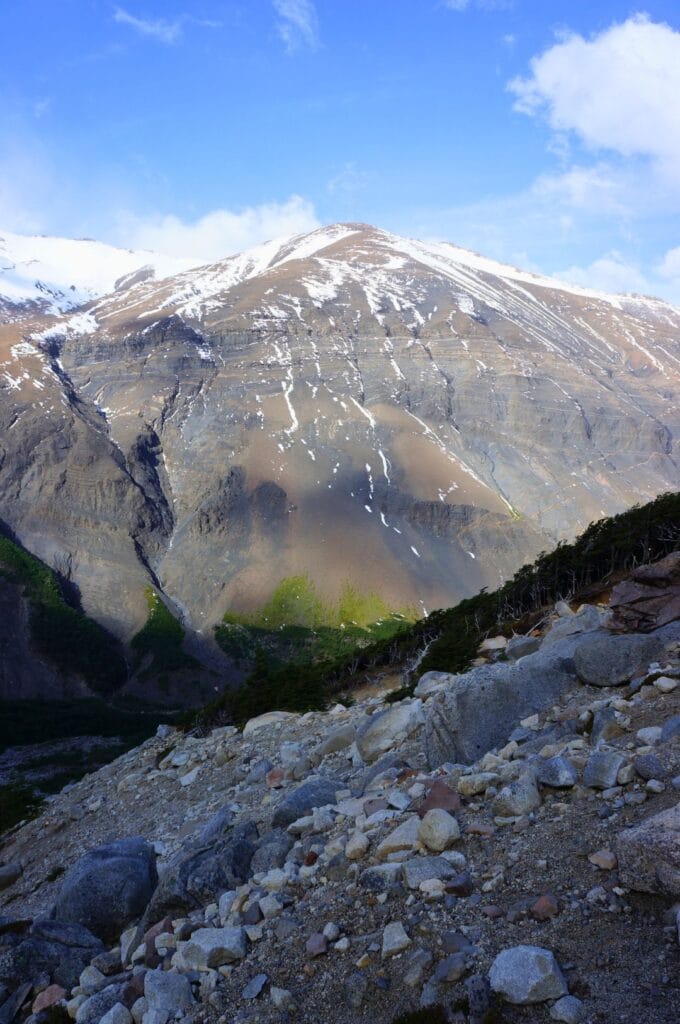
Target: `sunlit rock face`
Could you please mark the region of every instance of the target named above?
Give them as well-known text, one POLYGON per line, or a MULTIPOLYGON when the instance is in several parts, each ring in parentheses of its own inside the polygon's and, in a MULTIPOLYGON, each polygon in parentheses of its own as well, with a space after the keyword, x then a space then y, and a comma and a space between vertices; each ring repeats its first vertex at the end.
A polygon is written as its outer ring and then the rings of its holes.
POLYGON ((121 635, 129 635, 145 617, 144 586, 153 580, 176 605, 190 627, 207 632, 226 610, 259 607, 282 577, 308 572, 322 595, 333 598, 345 580, 380 594, 390 606, 430 610, 496 584, 557 540, 574 536, 590 522, 679 486, 677 455, 680 311, 658 300, 593 293, 506 267, 450 245, 414 242, 359 224, 339 224, 164 279, 132 274, 112 293, 59 317, 20 311, 0 329, 0 515, 24 544, 50 563, 66 568, 80 588, 86 609, 121 635))

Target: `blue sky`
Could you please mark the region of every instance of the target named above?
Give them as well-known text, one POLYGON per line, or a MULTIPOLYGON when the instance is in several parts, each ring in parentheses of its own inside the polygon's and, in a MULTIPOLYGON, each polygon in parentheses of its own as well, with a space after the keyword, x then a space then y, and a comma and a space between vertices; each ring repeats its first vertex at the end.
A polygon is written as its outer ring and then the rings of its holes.
POLYGON ((446 239, 495 257, 599 287, 653 292, 680 303, 680 10, 669 0, 637 6, 609 0, 224 0, 24 0, 0 7, 0 229, 83 236, 203 259, 217 258, 266 238, 337 220, 364 220, 403 234, 446 239))

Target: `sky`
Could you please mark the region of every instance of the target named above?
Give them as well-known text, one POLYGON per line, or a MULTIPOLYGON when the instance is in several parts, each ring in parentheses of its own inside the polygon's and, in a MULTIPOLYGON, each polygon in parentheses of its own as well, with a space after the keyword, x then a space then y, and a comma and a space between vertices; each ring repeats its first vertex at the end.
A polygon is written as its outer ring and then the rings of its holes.
POLYGON ((609 0, 122 0, 23 0, 0 3, 0 230, 94 238, 131 248, 148 248, 202 262, 219 258, 269 238, 308 230, 322 223, 361 220, 400 234, 450 241, 497 259, 592 287, 658 295, 680 305, 680 6, 676 0, 650 0, 642 6, 609 0))

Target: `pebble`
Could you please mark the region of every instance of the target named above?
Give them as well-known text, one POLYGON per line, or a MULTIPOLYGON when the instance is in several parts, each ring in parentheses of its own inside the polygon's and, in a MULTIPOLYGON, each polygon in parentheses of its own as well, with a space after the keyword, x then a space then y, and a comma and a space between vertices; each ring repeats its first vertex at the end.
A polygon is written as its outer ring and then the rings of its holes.
POLYGON ((439 808, 433 808, 428 810, 421 820, 417 834, 420 842, 430 850, 438 853, 444 851, 460 838, 460 828, 456 819, 446 810, 439 808))
POLYGON ((386 959, 396 955, 406 949, 411 944, 411 940, 400 921, 395 921, 387 925, 383 931, 382 946, 382 958, 386 959))

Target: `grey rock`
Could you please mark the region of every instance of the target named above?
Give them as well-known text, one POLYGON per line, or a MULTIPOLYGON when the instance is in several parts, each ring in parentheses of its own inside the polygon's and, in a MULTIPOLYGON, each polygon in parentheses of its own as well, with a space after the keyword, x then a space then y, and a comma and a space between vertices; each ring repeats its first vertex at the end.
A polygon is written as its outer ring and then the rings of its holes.
POLYGON ((56 903, 56 917, 63 921, 81 924, 104 941, 113 941, 127 925, 142 915, 153 893, 157 880, 154 849, 141 837, 120 840, 91 850, 80 859, 65 876, 56 903))
POLYGON ((601 740, 608 741, 617 737, 623 734, 624 730, 620 723, 621 715, 611 707, 599 708, 594 714, 591 733, 591 741, 593 745, 597 745, 601 740))
POLYGON ((259 973, 252 978, 244 988, 242 992, 242 998, 248 1000, 256 1000, 262 992, 268 980, 268 975, 264 973, 259 973))
POLYGON ((661 743, 666 743, 680 734, 680 714, 672 717, 665 722, 662 728, 660 739, 661 743))
POLYGON ((595 606, 584 604, 576 614, 561 616, 555 621, 542 640, 541 647, 544 650, 557 642, 573 636, 596 631, 602 624, 604 617, 603 613, 595 606))
POLYGON ((667 894, 680 897, 680 804, 677 804, 620 833, 615 842, 615 851, 618 861, 619 876, 623 884, 636 891, 667 894))
POLYGON ((513 636, 509 640, 505 650, 507 656, 511 661, 516 661, 539 650, 541 643, 541 637, 525 636, 513 636))
POLYGON ((414 696, 424 699, 446 687, 452 685, 458 676, 449 673, 438 671, 430 671, 423 674, 419 679, 414 691, 414 696))
POLYGON ((174 857, 162 873, 158 884, 144 916, 142 928, 147 928, 169 914, 176 916, 215 901, 226 891, 235 889, 249 878, 258 835, 256 826, 250 821, 234 827, 225 826, 221 831, 212 826, 203 832, 203 839, 207 835, 209 841, 202 843, 194 839, 174 857))
POLYGON ((204 928, 193 932, 189 940, 179 944, 177 950, 172 959, 173 965, 185 970, 212 968, 231 963, 244 958, 247 951, 245 930, 240 927, 224 927, 222 928, 204 928))
POLYGON ((408 859, 401 866, 404 882, 409 889, 417 889, 422 882, 433 879, 445 881, 455 876, 456 871, 449 861, 442 856, 421 856, 408 859))
POLYGON ((578 1024, 585 1019, 585 1007, 581 1000, 571 995, 565 995, 554 1003, 550 1010, 550 1016, 553 1020, 567 1024, 578 1024))
POLYGON ((585 683, 600 687, 617 686, 622 685, 646 670, 647 666, 664 651, 664 642, 662 638, 654 635, 638 634, 595 636, 579 646, 574 654, 574 662, 578 676, 585 683))
POLYGON ((480 666, 458 677, 456 685, 432 697, 425 709, 426 750, 430 767, 434 768, 446 762, 471 764, 492 749, 503 745, 522 719, 554 703, 574 685, 575 677, 571 658, 576 640, 569 638, 522 659, 521 663, 503 662, 480 666))
POLYGON ((98 1024, 132 1024, 132 1016, 130 1012, 124 1004, 117 1002, 104 1015, 98 1024))
POLYGON ((368 987, 368 982, 363 971, 354 971, 344 980, 344 991, 347 1002, 352 1009, 359 1009, 362 1005, 365 998, 368 987))
POLYGON ((330 730, 327 734, 317 745, 312 751, 310 756, 312 763, 317 764, 330 754, 344 750, 351 746, 354 741, 356 730, 356 726, 352 723, 346 723, 330 730))
POLYGON ((668 774, 668 769, 660 758, 656 754, 649 754, 639 755, 634 759, 633 764, 636 772, 642 779, 646 781, 654 779, 664 779, 668 774))
POLYGON ((423 982, 425 974, 433 962, 433 956, 430 951, 421 948, 414 951, 409 957, 406 962, 402 979, 403 983, 412 988, 420 986, 423 982))
POLYGON ((383 932, 382 945, 382 958, 387 959, 404 951, 412 943, 400 920, 388 923, 383 932))
POLYGON ((379 893, 388 892, 398 886, 400 882, 402 869, 402 865, 397 863, 388 863, 371 866, 365 869, 360 876, 359 881, 360 885, 371 892, 379 893))
POLYGON ((0 892, 10 886, 21 877, 22 871, 21 865, 17 864, 6 864, 0 866, 0 892))
POLYGON ((583 783, 586 787, 603 790, 614 787, 617 783, 617 776, 620 769, 626 762, 626 757, 617 751, 595 750, 589 757, 584 770, 583 783))
POLYGON ((567 993, 566 983, 552 952, 543 948, 527 945, 520 945, 502 951, 494 960, 489 973, 489 979, 492 990, 508 1002, 521 1005, 537 1003, 559 998, 567 993))
POLYGON ((467 1024, 486 1024, 492 1003, 490 984, 486 976, 479 974, 466 978, 464 984, 466 993, 468 997, 469 1015, 467 1024))
POLYGON ((356 737, 356 745, 364 761, 371 764, 382 755, 402 742, 423 724, 422 702, 417 699, 412 701, 402 701, 372 715, 359 727, 356 737))
POLYGON ((469 964, 467 955, 463 951, 446 956, 437 966, 434 973, 434 980, 439 984, 452 984, 460 980, 469 969, 469 964))
POLYGON ((265 873, 275 868, 281 868, 285 862, 287 855, 295 843, 285 830, 276 828, 265 834, 258 846, 252 858, 250 868, 251 874, 265 873))
POLYGON ((112 984, 99 992, 87 998, 79 1007, 76 1016, 76 1024, 99 1024, 102 1017, 118 1003, 122 1001, 124 985, 118 984, 112 984))
POLYGON ((47 974, 52 981, 70 989, 76 984, 82 971, 103 948, 101 941, 82 926, 58 921, 39 920, 34 922, 28 935, 20 936, 18 943, 0 948, 0 983, 12 989, 25 982, 32 981, 41 974, 47 974))
POLYGON ((571 761, 562 755, 549 758, 539 758, 533 763, 536 773, 536 779, 539 784, 554 788, 570 788, 575 785, 577 778, 577 771, 571 761))
POLYGON ((185 975, 172 971, 153 970, 147 972, 144 977, 144 996, 147 1006, 147 1010, 153 1014, 156 1024, 162 1024, 176 1017, 183 1017, 186 1012, 190 1011, 195 1002, 192 992, 189 978, 185 975))
POLYGON ((306 781, 281 800, 275 810, 272 820, 272 826, 285 828, 293 822, 311 812, 314 808, 336 803, 336 791, 343 788, 342 782, 336 779, 320 776, 315 776, 306 781))
POLYGON ((542 800, 536 784, 536 776, 531 768, 523 773, 520 777, 502 788, 492 802, 492 809, 494 814, 503 817, 521 816, 529 813, 541 805, 542 800))

